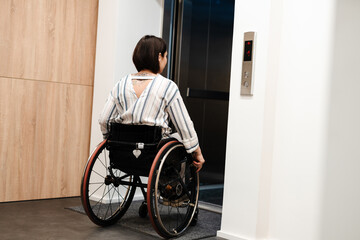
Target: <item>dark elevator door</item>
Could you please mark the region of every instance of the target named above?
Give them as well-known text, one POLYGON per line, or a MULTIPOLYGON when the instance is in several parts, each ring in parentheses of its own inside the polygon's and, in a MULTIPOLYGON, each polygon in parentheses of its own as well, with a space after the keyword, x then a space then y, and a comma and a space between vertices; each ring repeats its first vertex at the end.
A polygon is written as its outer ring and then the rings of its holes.
POLYGON ((167 69, 167 76, 177 82, 187 108, 195 126, 206 162, 200 176, 201 183, 206 185, 213 184, 223 184, 224 178, 225 155, 226 145, 228 110, 229 87, 230 77, 232 45, 234 12, 234 0, 187 0, 181 1, 170 0, 165 2, 164 23, 163 37, 169 44, 169 65, 167 69))

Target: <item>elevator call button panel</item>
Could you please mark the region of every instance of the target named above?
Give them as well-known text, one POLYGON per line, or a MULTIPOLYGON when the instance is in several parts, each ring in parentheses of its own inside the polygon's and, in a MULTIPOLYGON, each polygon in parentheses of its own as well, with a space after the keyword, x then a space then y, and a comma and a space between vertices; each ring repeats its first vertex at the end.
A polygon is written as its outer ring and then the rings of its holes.
POLYGON ((248 95, 252 96, 253 94, 254 83, 253 74, 254 51, 255 39, 255 32, 245 32, 244 35, 244 39, 243 58, 242 67, 241 88, 241 95, 248 95))

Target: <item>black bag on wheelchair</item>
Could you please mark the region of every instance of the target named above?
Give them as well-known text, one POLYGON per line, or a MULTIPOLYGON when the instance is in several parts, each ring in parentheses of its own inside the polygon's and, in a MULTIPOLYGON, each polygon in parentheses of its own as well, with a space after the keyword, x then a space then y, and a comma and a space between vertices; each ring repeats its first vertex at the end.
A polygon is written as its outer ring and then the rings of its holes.
POLYGON ((110 123, 110 134, 108 139, 107 148, 110 151, 109 156, 112 167, 133 175, 148 176, 152 163, 157 152, 157 146, 161 139, 162 135, 162 129, 156 126, 138 125, 128 125, 116 123, 110 123))

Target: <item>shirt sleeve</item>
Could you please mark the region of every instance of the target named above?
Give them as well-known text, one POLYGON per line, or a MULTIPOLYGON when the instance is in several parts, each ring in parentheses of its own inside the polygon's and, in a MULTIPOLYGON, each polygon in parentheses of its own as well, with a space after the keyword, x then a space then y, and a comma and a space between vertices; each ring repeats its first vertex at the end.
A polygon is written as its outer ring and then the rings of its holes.
POLYGON ((109 97, 108 97, 104 107, 102 113, 101 113, 98 121, 99 121, 101 131, 105 139, 108 136, 109 132, 109 131, 108 127, 111 120, 115 118, 118 114, 118 112, 116 106, 115 99, 113 95, 113 92, 110 92, 109 97))
POLYGON ((197 149, 199 144, 197 134, 194 127, 193 123, 189 115, 185 105, 179 91, 175 83, 175 86, 171 92, 170 97, 168 104, 165 109, 168 113, 175 127, 181 138, 181 141, 185 147, 186 151, 189 153, 191 153, 197 149))

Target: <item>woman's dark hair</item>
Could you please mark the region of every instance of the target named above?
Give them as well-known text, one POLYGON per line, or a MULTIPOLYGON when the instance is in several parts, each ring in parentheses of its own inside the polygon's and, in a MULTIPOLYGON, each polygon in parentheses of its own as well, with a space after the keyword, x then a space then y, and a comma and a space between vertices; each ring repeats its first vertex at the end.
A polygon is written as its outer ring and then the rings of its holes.
POLYGON ((151 71, 154 73, 158 73, 160 69, 158 57, 160 52, 163 57, 166 51, 166 44, 164 40, 155 36, 150 35, 146 35, 140 39, 135 48, 133 54, 133 62, 137 70, 140 71, 146 69, 151 71))

